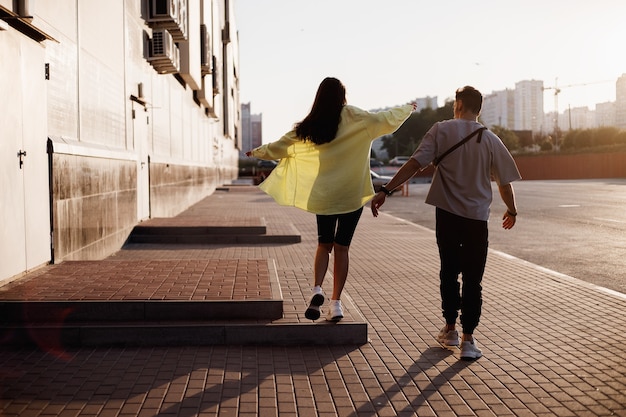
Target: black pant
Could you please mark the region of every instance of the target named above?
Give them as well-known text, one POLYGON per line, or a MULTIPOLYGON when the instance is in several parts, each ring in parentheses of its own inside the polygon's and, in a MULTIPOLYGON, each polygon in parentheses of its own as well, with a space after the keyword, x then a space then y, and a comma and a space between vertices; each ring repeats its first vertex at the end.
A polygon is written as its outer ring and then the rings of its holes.
POLYGON ((442 301, 442 310, 443 316, 448 324, 454 324, 458 315, 458 311, 462 310, 460 320, 464 333, 472 334, 479 323, 482 304, 482 288, 481 284, 486 262, 488 247, 488 229, 487 222, 465 218, 437 208, 436 213, 436 234, 441 263, 440 276, 440 289, 442 301), (458 275, 462 273, 462 289, 458 279, 458 275))

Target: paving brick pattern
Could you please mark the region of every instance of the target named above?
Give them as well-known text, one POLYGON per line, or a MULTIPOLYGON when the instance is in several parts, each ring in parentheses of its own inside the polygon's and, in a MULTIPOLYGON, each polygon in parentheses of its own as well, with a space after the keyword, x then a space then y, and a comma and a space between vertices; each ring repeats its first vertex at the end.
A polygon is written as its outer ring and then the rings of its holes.
POLYGON ((71 261, 48 267, 42 272, 0 289, 0 300, 54 301, 63 300, 227 300, 272 299, 267 260, 251 259, 211 259, 159 260, 148 260, 71 261))
MULTIPOLYGON (((626 326, 626 296, 608 291, 496 252, 490 252, 484 282, 484 311, 476 336, 485 356, 474 362, 460 361, 458 349, 443 349, 434 339, 442 323, 438 290, 438 256, 432 231, 386 215, 375 219, 365 211, 351 248, 351 270, 345 293, 368 321, 370 342, 361 346, 280 347, 232 346, 165 348, 121 348, 42 351, 0 349, 0 416, 460 416, 626 416, 626 352, 621 332, 626 326)), ((263 216, 268 224, 291 224, 303 234, 301 244, 174 247, 135 245, 117 253, 109 261, 144 261, 244 259, 273 259, 286 303, 285 317, 300 320, 311 279, 312 258, 316 237, 314 216, 292 208, 279 207, 260 192, 218 192, 203 203, 208 210, 246 217, 263 216)))

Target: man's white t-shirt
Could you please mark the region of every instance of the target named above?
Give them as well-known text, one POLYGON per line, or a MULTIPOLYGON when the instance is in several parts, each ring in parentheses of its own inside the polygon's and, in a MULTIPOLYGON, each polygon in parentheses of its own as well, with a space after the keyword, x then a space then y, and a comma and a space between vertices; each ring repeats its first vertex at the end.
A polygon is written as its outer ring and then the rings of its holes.
MULTIPOLYGON (((487 221, 489 217, 492 198, 492 178, 499 185, 505 185, 522 178, 521 177, 513 158, 498 136, 486 129, 482 134, 480 143, 477 142, 478 134, 445 157, 436 168, 430 189, 426 198, 426 203, 466 218, 487 221)), ((424 167, 482 125, 478 122, 462 119, 451 119, 434 124, 424 137, 421 143, 412 156, 424 167)))

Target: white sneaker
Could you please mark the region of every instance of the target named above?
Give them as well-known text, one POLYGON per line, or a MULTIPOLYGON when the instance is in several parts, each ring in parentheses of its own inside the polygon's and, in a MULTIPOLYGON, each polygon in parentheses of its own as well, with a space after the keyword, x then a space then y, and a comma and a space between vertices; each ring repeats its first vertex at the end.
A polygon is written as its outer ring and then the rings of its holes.
POLYGON ((321 313, 320 312, 320 308, 319 306, 309 305, 306 311, 305 312, 305 317, 310 320, 315 320, 319 319, 321 313))
POLYGON ((472 342, 468 341, 461 342, 461 348, 460 358, 463 360, 476 360, 482 356, 482 351, 478 348, 476 342, 475 337, 472 342))
POLYGON ((438 342, 445 346, 459 346, 459 335, 457 330, 452 330, 448 331, 445 325, 444 326, 439 333, 437 337, 438 342))
POLYGON ((329 310, 326 319, 328 321, 338 322, 339 321, 344 317, 343 312, 341 305, 341 301, 339 300, 331 300, 329 306, 329 310))
POLYGON ((320 286, 315 286, 312 290, 312 294, 310 298, 309 305, 305 313, 305 317, 310 320, 317 320, 320 316, 320 307, 324 301, 324 296, 322 290, 320 286))
POLYGON ((315 306, 321 306, 324 302, 325 298, 321 287, 320 286, 316 286, 312 289, 312 293, 310 297, 309 304, 315 306))

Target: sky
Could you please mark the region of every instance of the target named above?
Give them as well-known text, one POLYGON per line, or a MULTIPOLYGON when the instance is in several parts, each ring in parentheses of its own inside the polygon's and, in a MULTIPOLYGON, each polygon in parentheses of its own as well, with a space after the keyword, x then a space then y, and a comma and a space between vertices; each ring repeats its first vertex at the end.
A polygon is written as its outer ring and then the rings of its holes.
MULTIPOLYGON (((472 85, 485 95, 495 91, 515 88, 515 83, 524 80, 542 80, 545 87, 559 86, 558 105, 560 113, 569 107, 586 106, 593 110, 596 104, 615 100, 615 82, 626 70, 626 1, 622 0, 462 0, 235 0, 235 20, 239 37, 240 98, 242 103, 251 103, 252 114, 262 114, 264 143, 277 140, 308 114, 319 84, 326 76, 337 77, 346 86, 348 103, 367 110, 403 104, 420 97, 437 96, 439 106, 452 97, 457 87, 472 85)), ((555 111, 554 90, 544 91, 544 112, 555 111)))

